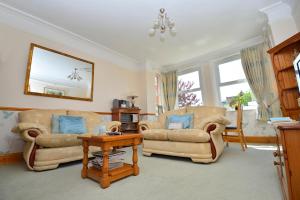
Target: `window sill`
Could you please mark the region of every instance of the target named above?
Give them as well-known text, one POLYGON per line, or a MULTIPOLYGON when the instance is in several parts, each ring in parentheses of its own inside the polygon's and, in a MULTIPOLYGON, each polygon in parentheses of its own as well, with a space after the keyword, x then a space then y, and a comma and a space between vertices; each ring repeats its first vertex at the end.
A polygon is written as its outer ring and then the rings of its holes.
MULTIPOLYGON (((244 108, 243 106, 243 111, 250 111, 258 109, 256 108, 258 107, 249 106, 245 106, 244 108)), ((235 112, 236 110, 232 108, 227 108, 227 112, 235 112)))

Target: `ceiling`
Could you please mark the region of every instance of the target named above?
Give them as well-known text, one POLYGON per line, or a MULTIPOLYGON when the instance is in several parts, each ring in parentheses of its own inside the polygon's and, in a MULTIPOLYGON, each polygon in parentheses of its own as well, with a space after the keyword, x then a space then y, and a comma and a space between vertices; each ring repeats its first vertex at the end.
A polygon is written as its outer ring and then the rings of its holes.
POLYGON ((186 0, 111 0, 107 1, 103 0, 72 0, 67 1, 55 0, 0 0, 1 2, 6 4, 68 30, 107 47, 122 54, 141 62, 146 60, 150 60, 160 65, 167 65, 179 63, 244 41, 260 35, 263 26, 266 21, 265 16, 258 11, 260 9, 278 1, 278 0, 186 0), (177 34, 175 37, 168 35, 165 41, 161 42, 158 35, 154 37, 149 37, 148 32, 161 7, 165 8, 170 18, 174 20, 176 24, 177 34))

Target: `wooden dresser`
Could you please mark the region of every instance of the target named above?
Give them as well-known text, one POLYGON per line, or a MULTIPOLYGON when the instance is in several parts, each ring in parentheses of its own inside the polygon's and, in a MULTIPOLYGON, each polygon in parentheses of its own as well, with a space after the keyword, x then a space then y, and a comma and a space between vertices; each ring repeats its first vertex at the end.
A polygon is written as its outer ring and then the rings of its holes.
POLYGON ((300 108, 298 105, 297 100, 299 96, 299 92, 296 79, 295 72, 293 65, 294 60, 300 51, 300 33, 298 33, 281 43, 269 50, 268 53, 270 54, 271 58, 276 79, 281 109, 283 116, 288 116, 295 120, 299 120, 300 114, 300 108))
POLYGON ((273 153, 275 158, 274 164, 277 168, 278 175, 280 180, 283 196, 285 200, 300 200, 300 125, 287 125, 283 126, 277 126, 277 150, 273 153))

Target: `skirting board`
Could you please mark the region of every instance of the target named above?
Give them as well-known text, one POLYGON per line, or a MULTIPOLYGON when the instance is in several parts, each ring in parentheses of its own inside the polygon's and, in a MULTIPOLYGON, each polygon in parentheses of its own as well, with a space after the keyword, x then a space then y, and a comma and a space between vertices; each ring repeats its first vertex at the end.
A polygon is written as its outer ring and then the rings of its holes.
POLYGON ((19 162, 23 160, 22 152, 18 152, 20 153, 12 153, 0 155, 0 164, 7 164, 19 162))
MULTIPOLYGON (((276 142, 276 136, 245 136, 246 142, 249 143, 258 143, 271 144, 275 144, 276 142)), ((234 142, 239 143, 240 141, 238 137, 236 136, 223 136, 224 140, 230 142, 234 142)))

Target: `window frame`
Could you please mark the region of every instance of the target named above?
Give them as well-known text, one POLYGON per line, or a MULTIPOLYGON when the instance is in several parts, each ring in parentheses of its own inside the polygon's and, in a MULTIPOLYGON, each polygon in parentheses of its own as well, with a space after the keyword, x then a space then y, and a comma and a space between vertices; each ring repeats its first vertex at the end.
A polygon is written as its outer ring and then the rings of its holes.
POLYGON ((179 71, 177 73, 177 95, 176 100, 177 98, 176 103, 179 108, 178 99, 179 92, 178 89, 179 76, 195 72, 198 72, 198 76, 199 82, 200 87, 191 89, 192 90, 187 90, 187 92, 195 92, 200 91, 201 93, 201 97, 202 101, 200 105, 204 105, 203 92, 203 84, 201 80, 201 72, 200 67, 194 66, 196 67, 189 68, 185 70, 179 71))
MULTIPOLYGON (((240 79, 232 81, 224 82, 226 83, 221 83, 221 79, 220 74, 219 65, 229 62, 230 62, 241 59, 241 58, 240 54, 237 54, 220 60, 215 64, 215 71, 217 84, 218 90, 217 89, 219 104, 222 105, 221 92, 221 87, 224 86, 228 86, 243 83, 248 83, 249 86, 249 84, 245 76, 245 79, 240 79)), ((245 110, 252 110, 257 108, 247 108, 246 106, 245 110)), ((251 88, 250 89, 251 91, 251 88)), ((230 108, 229 109, 230 111, 230 108)))

